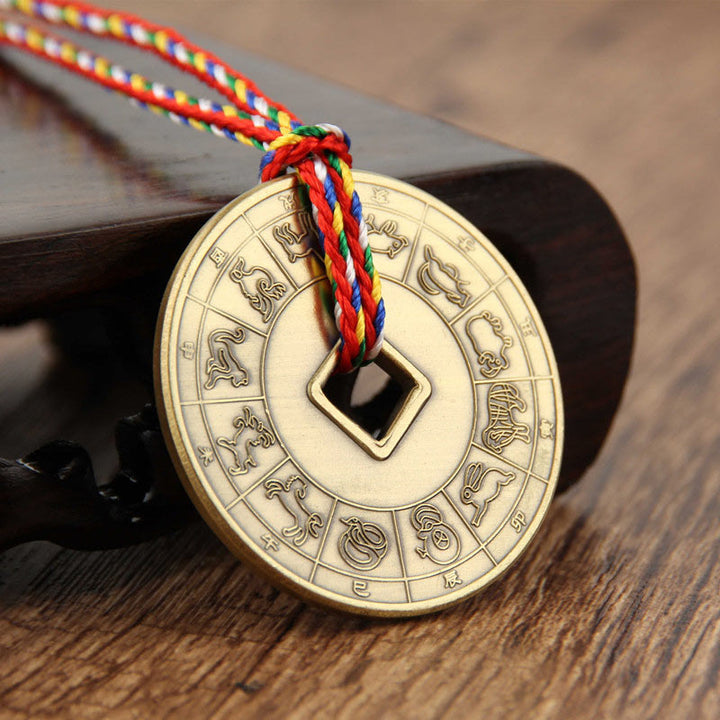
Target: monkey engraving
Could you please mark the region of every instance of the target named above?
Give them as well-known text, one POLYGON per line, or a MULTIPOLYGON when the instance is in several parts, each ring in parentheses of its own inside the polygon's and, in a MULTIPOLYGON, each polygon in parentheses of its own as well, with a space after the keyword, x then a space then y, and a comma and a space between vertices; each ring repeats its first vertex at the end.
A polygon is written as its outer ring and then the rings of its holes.
POLYGON ((275 281, 267 269, 256 265, 246 270, 244 257, 239 259, 229 274, 230 279, 238 285, 244 297, 248 299, 251 305, 262 317, 263 321, 267 323, 275 312, 275 301, 281 298, 285 293, 287 289, 283 283, 275 281))
POLYGON ((238 345, 244 342, 246 338, 245 332, 241 327, 237 327, 235 331, 220 329, 213 331, 208 337, 208 342, 210 355, 206 364, 206 370, 207 378, 203 386, 208 390, 213 389, 219 380, 228 380, 235 388, 249 384, 249 376, 247 370, 240 362, 234 352, 233 345, 238 345))
POLYGON ((292 518, 292 524, 280 530, 284 537, 291 538, 294 545, 298 547, 303 545, 310 536, 315 538, 319 537, 319 530, 324 526, 324 520, 320 514, 309 509, 305 503, 308 486, 306 481, 298 475, 293 475, 284 480, 273 478, 266 480, 264 484, 266 497, 269 499, 276 498, 292 518))
POLYGON ((515 440, 530 443, 530 427, 524 423, 518 422, 514 417, 515 412, 525 412, 527 405, 521 397, 516 385, 509 383, 494 383, 489 389, 487 399, 488 423, 481 435, 483 443, 491 450, 498 453, 502 453, 505 447, 515 440))
POLYGON ((475 511, 470 523, 477 528, 487 511, 490 504, 499 496, 502 489, 516 478, 515 473, 507 472, 493 468, 486 468, 479 462, 469 463, 465 470, 460 495, 463 504, 475 506, 475 511))
POLYGON ((485 377, 490 379, 509 367, 509 360, 504 352, 513 345, 512 337, 504 335, 502 321, 487 310, 483 311, 467 320, 465 328, 466 333, 473 347, 481 373, 485 377), (491 349, 483 349, 483 344, 480 339, 488 328, 500 343, 496 353, 491 349))
POLYGON ((232 476, 245 475, 251 467, 257 467, 257 462, 254 455, 256 448, 261 447, 266 449, 275 443, 275 436, 247 406, 242 409, 242 414, 234 418, 233 425, 237 430, 231 438, 221 437, 217 439, 217 445, 231 452, 236 462, 227 469, 232 476))
POLYGON ((448 301, 464 309, 471 295, 464 289, 469 283, 460 278, 458 269, 452 264, 443 262, 435 255, 431 246, 425 244, 424 253, 425 262, 420 267, 417 274, 417 279, 421 287, 430 295, 444 294, 448 301))

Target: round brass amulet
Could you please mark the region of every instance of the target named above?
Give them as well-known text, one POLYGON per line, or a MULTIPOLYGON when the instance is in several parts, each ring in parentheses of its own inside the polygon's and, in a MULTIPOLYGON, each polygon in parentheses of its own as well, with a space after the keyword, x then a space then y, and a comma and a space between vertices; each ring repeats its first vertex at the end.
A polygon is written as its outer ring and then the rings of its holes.
POLYGON ((235 200, 208 221, 188 247, 171 278, 161 314, 156 345, 156 390, 165 436, 180 477, 203 517, 234 553, 277 584, 311 601, 362 614, 401 616, 434 611, 460 601, 500 577, 527 547, 548 509, 559 472, 563 434, 563 414, 558 369, 541 319, 519 278, 486 237, 449 207, 411 185, 370 173, 354 172, 387 308, 386 343, 377 363, 363 370, 356 385, 334 373, 336 355, 332 300, 310 215, 299 199, 295 178, 287 177, 263 184, 235 200))

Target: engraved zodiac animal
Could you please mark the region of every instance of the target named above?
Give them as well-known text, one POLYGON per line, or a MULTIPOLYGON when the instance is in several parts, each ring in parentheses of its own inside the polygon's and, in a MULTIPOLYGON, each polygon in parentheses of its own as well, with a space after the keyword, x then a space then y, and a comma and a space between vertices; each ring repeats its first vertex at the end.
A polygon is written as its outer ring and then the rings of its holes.
POLYGON ((266 449, 275 443, 275 438, 273 434, 253 412, 247 406, 242 409, 242 414, 234 418, 233 426, 237 429, 232 438, 221 437, 217 439, 217 445, 231 452, 236 462, 228 468, 229 473, 234 476, 246 474, 251 467, 257 467, 257 462, 254 455, 256 448, 261 447, 266 449))
POLYGON ((281 298, 285 293, 287 289, 283 283, 275 281, 267 269, 256 265, 246 270, 244 258, 239 258, 233 269, 229 272, 229 276, 232 281, 238 284, 243 296, 247 298, 254 309, 260 313, 264 322, 268 322, 274 313, 275 309, 275 301, 281 298))
POLYGON ((388 541, 385 532, 376 524, 362 521, 354 516, 347 518, 341 518, 341 522, 347 526, 347 530, 339 537, 338 546, 341 557, 352 567, 358 570, 371 570, 378 566, 388 552, 388 541))
POLYGON ((208 390, 213 389, 219 380, 228 380, 235 388, 249 384, 249 378, 247 370, 243 367, 235 354, 233 346, 243 343, 246 337, 245 332, 241 327, 237 327, 235 331, 220 329, 211 332, 208 337, 208 342, 210 355, 206 364, 206 370, 207 378, 203 386, 208 390))
POLYGON ((471 295, 464 289, 469 283, 460 279, 458 269, 450 263, 445 263, 436 257, 431 246, 427 244, 424 249, 424 255, 425 261, 420 267, 417 274, 417 279, 424 291, 431 295, 444 294, 448 301, 464 309, 471 295))
POLYGON ((411 522, 416 531, 417 536, 422 544, 415 548, 420 557, 429 559, 439 565, 447 565, 452 563, 459 557, 461 546, 459 538, 455 530, 447 524, 441 511, 434 505, 427 503, 416 507, 411 516, 411 522))
POLYGON ((308 486, 306 481, 300 475, 292 475, 285 480, 273 478, 266 480, 264 484, 266 496, 269 500, 276 497, 293 520, 292 524, 281 529, 283 536, 291 538, 294 545, 298 547, 303 545, 309 536, 316 538, 319 536, 319 530, 324 526, 324 520, 320 514, 309 509, 304 502, 306 498, 308 486))
POLYGON ((315 231, 310 214, 303 212, 297 216, 299 226, 299 231, 294 229, 289 220, 283 223, 274 227, 272 231, 273 238, 282 246, 286 253, 290 262, 294 263, 297 259, 307 257, 313 250, 313 241, 315 237, 315 231))
POLYGON ((465 470, 460 495, 462 503, 468 505, 472 505, 476 508, 470 523, 476 527, 479 526, 491 503, 499 496, 502 489, 516 478, 515 473, 507 472, 493 468, 486 468, 479 462, 469 463, 465 470))
POLYGON ((391 219, 385 220, 382 224, 378 224, 373 214, 368 214, 365 220, 368 234, 368 236, 375 235, 385 236, 391 240, 390 244, 385 247, 380 247, 372 246, 373 252, 379 254, 386 254, 391 260, 405 248, 409 246, 409 240, 406 236, 399 234, 397 221, 391 219))
POLYGON ((483 311, 467 320, 465 328, 466 333, 472 344, 481 373, 485 378, 493 378, 500 372, 508 368, 509 364, 505 351, 513 345, 512 337, 504 335, 502 321, 487 310, 483 311), (499 347, 496 353, 491 349, 483 349, 484 341, 480 338, 487 338, 488 328, 496 339, 500 341, 499 347))
POLYGON ((505 447, 515 440, 520 440, 526 443, 530 443, 530 429, 528 425, 518 421, 514 417, 515 412, 525 412, 527 405, 521 397, 516 385, 509 383, 494 383, 489 389, 487 399, 487 406, 489 418, 488 423, 481 435, 483 443, 491 450, 498 453, 502 453, 505 447))

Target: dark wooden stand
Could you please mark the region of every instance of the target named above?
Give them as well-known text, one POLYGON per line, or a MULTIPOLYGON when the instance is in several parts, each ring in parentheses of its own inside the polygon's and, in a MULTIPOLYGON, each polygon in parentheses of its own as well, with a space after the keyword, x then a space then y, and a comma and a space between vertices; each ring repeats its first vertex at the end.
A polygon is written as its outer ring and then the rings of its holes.
MULTIPOLYGON (((3 189, 3 223, 0 229, 0 322, 9 324, 47 317, 54 325, 58 343, 77 363, 90 356, 95 377, 99 364, 120 355, 134 375, 146 383, 149 401, 153 329, 164 283, 185 245, 204 221, 223 204, 256 183, 258 155, 212 138, 162 124, 75 78, 41 67, 35 60, 0 59, 0 126, 7 129, 0 138, 3 175, 13 180, 3 189)), ((354 139, 355 166, 410 181, 448 203, 481 229, 515 267, 540 310, 554 347, 562 379, 567 429, 560 488, 575 482, 596 457, 617 409, 628 372, 634 333, 636 290, 634 261, 619 225, 604 201, 586 181, 568 169, 398 109, 228 50, 221 53, 310 121, 330 118, 345 128, 354 139)), ((118 424, 119 473, 98 491, 89 456, 78 444, 56 441, 16 461, 0 462, 0 549, 32 539, 47 539, 76 548, 107 548, 139 542, 182 525, 193 514, 173 475, 151 406, 118 424)))

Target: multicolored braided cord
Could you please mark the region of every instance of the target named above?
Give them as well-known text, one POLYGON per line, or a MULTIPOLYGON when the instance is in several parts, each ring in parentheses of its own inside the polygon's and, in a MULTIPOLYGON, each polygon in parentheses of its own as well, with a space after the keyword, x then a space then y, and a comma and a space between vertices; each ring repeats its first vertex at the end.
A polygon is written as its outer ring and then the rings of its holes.
POLYGON ((202 49, 173 30, 146 21, 133 15, 102 9, 86 3, 57 0, 0 0, 0 10, 13 10, 50 23, 68 26, 78 31, 120 41, 150 51, 182 71, 193 75, 230 101, 228 105, 191 96, 179 90, 149 80, 44 29, 0 16, 0 43, 25 50, 128 97, 135 104, 184 125, 256 147, 265 152, 260 165, 260 180, 269 181, 293 167, 306 187, 334 299, 334 316, 341 340, 338 371, 346 372, 372 361, 382 348, 385 313, 379 277, 374 265, 361 205, 353 184, 349 138, 340 128, 329 124, 305 125, 289 110, 268 98, 249 80, 208 51, 202 49))

